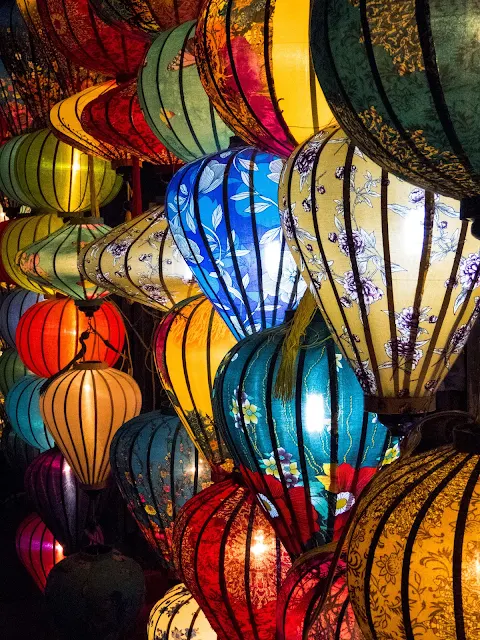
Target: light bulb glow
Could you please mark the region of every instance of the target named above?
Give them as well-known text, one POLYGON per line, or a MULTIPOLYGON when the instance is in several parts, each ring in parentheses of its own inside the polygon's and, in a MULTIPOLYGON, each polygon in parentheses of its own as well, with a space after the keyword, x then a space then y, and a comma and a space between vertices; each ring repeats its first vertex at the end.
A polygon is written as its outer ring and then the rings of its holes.
POLYGON ((320 434, 331 427, 331 419, 326 417, 325 412, 325 404, 323 395, 318 393, 308 393, 306 398, 305 415, 305 420, 306 428, 309 433, 316 433, 320 434))
POLYGON ((251 547, 251 551, 255 556, 259 557, 263 555, 267 550, 267 546, 264 540, 265 539, 263 530, 261 530, 256 533, 253 536, 254 543, 251 547))

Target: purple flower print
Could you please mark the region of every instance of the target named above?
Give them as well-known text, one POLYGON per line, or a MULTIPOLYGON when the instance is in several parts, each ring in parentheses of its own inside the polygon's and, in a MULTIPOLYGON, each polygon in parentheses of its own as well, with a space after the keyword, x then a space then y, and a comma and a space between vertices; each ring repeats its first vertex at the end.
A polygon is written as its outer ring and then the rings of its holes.
MULTIPOLYGON (((379 300, 383 297, 383 291, 376 286, 370 279, 363 277, 359 277, 364 303, 368 306, 379 300)), ((344 274, 343 283, 344 288, 347 295, 353 301, 358 302, 358 297, 357 286, 353 272, 354 271, 349 271, 344 274)))

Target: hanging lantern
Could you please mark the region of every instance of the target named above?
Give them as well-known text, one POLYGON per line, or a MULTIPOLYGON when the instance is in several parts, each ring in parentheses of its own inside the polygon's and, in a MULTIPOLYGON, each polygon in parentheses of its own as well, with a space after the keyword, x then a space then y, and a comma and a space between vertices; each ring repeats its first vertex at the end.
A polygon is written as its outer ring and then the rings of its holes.
POLYGON ((178 415, 196 446, 216 471, 219 464, 225 470, 231 470, 231 458, 214 420, 211 399, 215 374, 224 356, 235 345, 236 340, 215 309, 205 297, 197 296, 174 307, 160 323, 154 338, 155 362, 160 379, 178 415))
POLYGON ((198 68, 203 85, 210 99, 222 118, 237 135, 249 143, 282 156, 288 156, 298 144, 333 121, 333 116, 317 81, 311 60, 309 42, 310 0, 295 2, 288 0, 262 0, 246 3, 242 0, 209 0, 203 4, 196 33, 198 68), (292 78, 296 84, 292 88, 292 78))
MULTIPOLYGON (((16 286, 16 283, 11 279, 6 270, 4 266, 4 263, 2 255, 0 250, 0 282, 8 286, 16 286)), ((0 223, 0 248, 1 246, 2 238, 6 230, 10 220, 6 219, 0 223)))
POLYGON ((169 310, 173 305, 199 293, 199 288, 189 268, 177 249, 173 241, 163 207, 155 206, 140 216, 114 228, 107 235, 86 247, 79 255, 78 265, 83 278, 107 289, 112 293, 164 311, 169 310))
POLYGON ((45 589, 48 575, 55 565, 64 559, 63 549, 52 533, 41 519, 35 512, 26 517, 17 529, 16 538, 16 548, 19 559, 30 574, 34 580, 38 588, 43 592, 45 589))
POLYGON ((16 289, 9 293, 2 302, 0 309, 0 334, 3 340, 12 348, 16 348, 15 335, 18 324, 22 315, 33 305, 43 300, 43 295, 25 290, 21 289, 16 289))
POLYGON ((114 477, 134 519, 152 548, 157 551, 163 562, 173 568, 171 553, 171 540, 174 521, 180 508, 184 505, 186 501, 210 483, 210 469, 191 442, 177 417, 166 416, 157 411, 141 415, 126 424, 116 433, 110 448, 110 460, 114 477))
POLYGON ((41 377, 48 378, 57 374, 72 361, 81 349, 80 337, 86 332, 90 332, 89 338, 85 340, 86 346, 85 359, 104 361, 113 367, 119 358, 125 342, 125 328, 120 311, 111 302, 104 302, 100 308, 96 309, 92 317, 88 316, 76 306, 75 302, 69 298, 47 300, 33 306, 22 317, 17 330, 17 341, 21 359, 32 372, 41 377))
POLYGON ((30 446, 27 442, 18 436, 8 423, 3 424, 0 440, 0 451, 6 463, 12 472, 23 475, 30 464, 35 458, 41 454, 40 450, 30 446))
POLYGON ((8 348, 1 353, 0 358, 0 391, 5 398, 10 390, 16 382, 29 373, 29 372, 21 360, 17 351, 13 349, 8 348))
POLYGON ((6 396, 5 410, 13 430, 31 446, 38 449, 43 452, 53 447, 55 444, 52 437, 45 427, 40 412, 40 389, 47 379, 28 374, 18 380, 11 388, 6 396))
POLYGON ((170 183, 166 195, 171 232, 181 253, 191 267, 204 293, 211 301, 237 338, 283 323, 286 312, 294 306, 306 289, 285 242, 279 222, 277 194, 282 161, 276 156, 246 147, 234 149, 193 162, 178 171, 170 183))
POLYGON ((458 203, 421 190, 387 173, 363 155, 340 129, 331 128, 314 137, 296 150, 289 160, 281 179, 279 191, 283 228, 293 254, 337 342, 349 360, 365 392, 367 410, 388 414, 417 413, 434 409, 434 393, 465 343, 478 311, 478 295, 479 243, 468 234, 468 224, 459 220, 458 203))
POLYGON ((0 58, 0 108, 1 130, 1 140, 0 144, 2 144, 10 138, 27 132, 32 126, 32 118, 18 90, 9 73, 8 73, 2 60, 0 58))
POLYGON ((138 83, 138 95, 143 113, 150 128, 165 147, 183 161, 188 162, 207 154, 227 148, 232 134, 226 126, 216 114, 200 82, 194 52, 195 22, 186 22, 178 27, 161 34, 155 40, 148 51, 145 64, 139 72, 138 83))
POLYGON ((455 444, 402 458, 374 480, 360 502, 353 519, 348 550, 348 588, 358 623, 366 639, 389 637, 401 640, 419 640, 428 636, 472 640, 478 633, 478 610, 473 603, 477 600, 480 581, 480 562, 477 499, 480 489, 480 440, 478 426, 464 425, 455 434, 455 444))
POLYGON ((183 584, 178 584, 169 590, 161 600, 155 605, 150 614, 147 631, 148 640, 175 640, 179 638, 183 640, 217 640, 217 636, 204 614, 191 594, 183 584))
POLYGON ((104 488, 110 468, 108 454, 111 442, 116 431, 126 422, 140 413, 141 405, 141 391, 132 376, 111 368, 104 362, 86 362, 73 365, 72 369, 58 376, 50 383, 40 401, 40 407, 44 422, 54 438, 56 443, 82 484, 94 489, 104 488))

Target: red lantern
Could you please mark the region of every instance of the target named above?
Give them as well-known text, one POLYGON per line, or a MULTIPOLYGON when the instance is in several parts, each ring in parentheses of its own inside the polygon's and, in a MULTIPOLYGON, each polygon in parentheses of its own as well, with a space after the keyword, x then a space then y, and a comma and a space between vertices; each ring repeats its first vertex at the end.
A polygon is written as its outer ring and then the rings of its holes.
POLYGON ((111 367, 115 364, 123 347, 125 338, 125 329, 120 311, 111 302, 104 302, 90 319, 84 312, 79 310, 72 299, 68 298, 50 299, 34 305, 22 316, 16 332, 17 347, 22 361, 34 374, 47 378, 53 376, 66 366, 81 349, 80 336, 90 328, 94 330, 86 341, 86 349, 85 359, 104 361, 111 367), (104 340, 113 346, 115 350, 108 347, 104 340))

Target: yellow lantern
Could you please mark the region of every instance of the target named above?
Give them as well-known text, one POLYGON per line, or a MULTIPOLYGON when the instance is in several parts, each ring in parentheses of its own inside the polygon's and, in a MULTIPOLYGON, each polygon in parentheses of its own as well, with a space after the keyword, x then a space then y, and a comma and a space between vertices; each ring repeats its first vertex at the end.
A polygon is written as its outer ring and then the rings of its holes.
POLYGON ((46 389, 40 400, 40 409, 45 425, 52 435, 56 443, 82 484, 92 489, 100 489, 104 487, 110 469, 109 456, 110 444, 117 430, 127 421, 140 414, 141 406, 141 392, 135 380, 124 372, 110 368, 103 362, 85 362, 74 365, 72 369, 53 379, 46 389))

